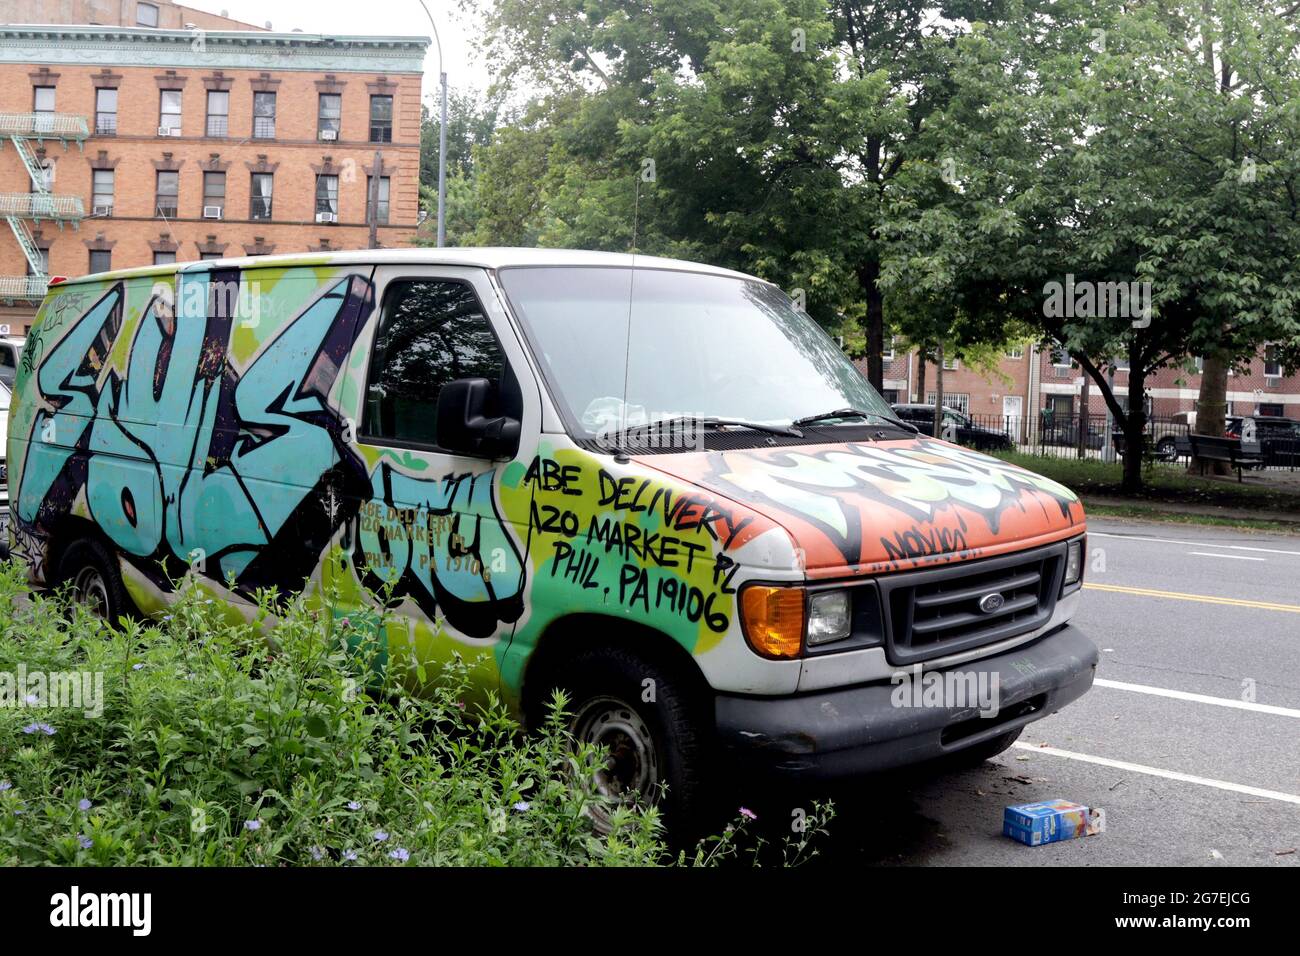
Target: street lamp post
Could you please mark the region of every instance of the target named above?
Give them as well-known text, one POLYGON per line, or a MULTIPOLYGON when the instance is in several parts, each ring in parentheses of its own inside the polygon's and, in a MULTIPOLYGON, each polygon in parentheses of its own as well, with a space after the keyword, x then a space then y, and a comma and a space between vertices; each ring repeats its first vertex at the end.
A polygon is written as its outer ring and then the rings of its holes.
POLYGON ((438 54, 441 92, 441 115, 439 135, 438 179, 437 236, 437 247, 443 247, 445 243, 446 169, 446 138, 448 115, 447 75, 443 68, 443 62, 440 39, 435 22, 423 0, 419 0, 420 4, 427 16, 432 27, 438 54))

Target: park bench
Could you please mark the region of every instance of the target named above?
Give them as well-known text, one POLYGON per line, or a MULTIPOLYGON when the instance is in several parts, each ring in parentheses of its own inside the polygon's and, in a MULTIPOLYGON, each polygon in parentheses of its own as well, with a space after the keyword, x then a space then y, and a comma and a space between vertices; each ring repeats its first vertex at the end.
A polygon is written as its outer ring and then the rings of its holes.
POLYGON ((1176 436, 1175 441, 1176 453, 1178 457, 1187 456, 1194 458, 1200 463, 1200 472, 1204 474, 1205 461, 1224 461, 1237 470, 1239 483, 1242 479, 1242 467, 1257 467, 1264 464, 1259 442, 1243 443, 1240 439, 1193 434, 1185 436, 1176 436))

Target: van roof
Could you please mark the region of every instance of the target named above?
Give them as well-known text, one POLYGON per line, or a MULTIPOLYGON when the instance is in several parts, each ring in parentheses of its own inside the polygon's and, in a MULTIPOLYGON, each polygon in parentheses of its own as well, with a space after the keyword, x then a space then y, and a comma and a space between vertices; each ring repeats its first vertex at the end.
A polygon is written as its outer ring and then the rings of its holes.
POLYGON ((564 249, 496 247, 465 247, 443 248, 420 247, 396 249, 371 249, 276 255, 250 256, 138 267, 68 278, 58 286, 103 280, 204 272, 214 269, 338 265, 454 265, 496 269, 512 266, 586 266, 627 267, 633 264, 642 268, 670 269, 751 279, 755 277, 722 268, 680 260, 632 254, 564 249))

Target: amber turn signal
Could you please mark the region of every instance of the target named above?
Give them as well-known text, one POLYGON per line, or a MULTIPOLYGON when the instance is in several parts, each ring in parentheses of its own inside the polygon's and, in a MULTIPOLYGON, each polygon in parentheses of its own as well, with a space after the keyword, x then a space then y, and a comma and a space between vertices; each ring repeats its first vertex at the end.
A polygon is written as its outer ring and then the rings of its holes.
POLYGON ((742 623, 747 640, 756 652, 766 657, 777 658, 796 658, 802 650, 804 623, 804 592, 801 588, 752 585, 743 590, 741 596, 742 623))

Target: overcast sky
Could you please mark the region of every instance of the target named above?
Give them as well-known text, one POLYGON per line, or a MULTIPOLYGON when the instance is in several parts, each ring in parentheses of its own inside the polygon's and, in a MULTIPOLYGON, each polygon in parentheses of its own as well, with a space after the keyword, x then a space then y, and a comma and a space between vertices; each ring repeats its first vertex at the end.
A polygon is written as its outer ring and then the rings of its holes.
MULTIPOLYGON (((225 10, 231 18, 262 26, 269 20, 274 30, 288 32, 297 28, 309 33, 347 34, 408 35, 432 37, 429 21, 417 0, 363 0, 359 2, 340 2, 336 0, 180 0, 188 6, 218 14, 225 10)), ((453 90, 464 89, 487 90, 492 78, 470 41, 477 34, 470 16, 461 12, 454 0, 424 0, 440 34, 449 85, 453 90)), ((426 59, 423 89, 426 102, 435 105, 438 83, 437 48, 431 43, 426 59)))

